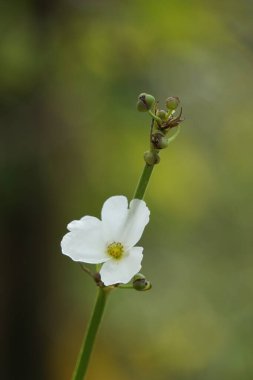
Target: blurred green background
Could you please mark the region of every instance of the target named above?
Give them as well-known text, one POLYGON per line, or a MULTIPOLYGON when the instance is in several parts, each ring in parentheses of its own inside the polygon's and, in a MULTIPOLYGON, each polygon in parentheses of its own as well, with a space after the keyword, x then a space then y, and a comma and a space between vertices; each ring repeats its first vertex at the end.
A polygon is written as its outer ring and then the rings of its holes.
POLYGON ((123 194, 131 198, 143 165, 142 155, 148 146, 149 116, 137 112, 135 106, 138 94, 144 91, 153 94, 162 104, 167 96, 176 95, 180 97, 185 118, 180 136, 162 155, 161 163, 155 169, 146 197, 151 213, 151 220, 141 240, 145 254, 142 270, 153 283, 152 291, 145 293, 119 291, 112 293, 90 367, 88 380, 154 380, 249 380, 253 378, 253 315, 252 198, 253 182, 252 159, 253 130, 252 126, 253 70, 253 4, 252 0, 166 1, 129 0, 124 2, 95 0, 16 0, 1 4, 0 77, 1 136, 0 144, 1 190, 1 299, 4 307, 1 316, 1 374, 5 380, 28 379, 69 380, 97 290, 77 264, 60 254, 60 243, 68 222, 87 214, 99 216, 102 204, 110 195, 123 194))

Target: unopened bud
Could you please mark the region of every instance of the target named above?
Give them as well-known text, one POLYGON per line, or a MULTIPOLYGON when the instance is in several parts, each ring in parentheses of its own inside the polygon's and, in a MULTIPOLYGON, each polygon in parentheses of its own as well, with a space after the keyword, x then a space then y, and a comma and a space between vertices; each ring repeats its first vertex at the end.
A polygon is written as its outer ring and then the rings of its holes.
POLYGON ((138 291, 145 291, 151 289, 152 285, 151 285, 150 281, 146 280, 145 276, 140 273, 138 273, 138 274, 134 276, 133 281, 133 288, 138 291))
POLYGON ((180 102, 179 98, 174 96, 172 97, 168 97, 166 100, 166 107, 170 110, 176 110, 176 109, 178 106, 180 102))
POLYGON ((160 119, 164 121, 165 120, 167 119, 167 115, 166 111, 162 110, 159 110, 157 114, 157 115, 160 119))
POLYGON ((137 107, 138 111, 142 112, 146 112, 150 110, 155 102, 155 98, 152 95, 144 93, 141 93, 138 98, 137 105, 137 107))
POLYGON ((159 163, 160 162, 160 158, 158 153, 154 151, 146 151, 144 154, 144 159, 147 164, 151 166, 159 163))
POLYGON ((155 148, 158 149, 163 149, 167 147, 168 145, 168 140, 163 134, 158 132, 152 135, 152 142, 155 148))

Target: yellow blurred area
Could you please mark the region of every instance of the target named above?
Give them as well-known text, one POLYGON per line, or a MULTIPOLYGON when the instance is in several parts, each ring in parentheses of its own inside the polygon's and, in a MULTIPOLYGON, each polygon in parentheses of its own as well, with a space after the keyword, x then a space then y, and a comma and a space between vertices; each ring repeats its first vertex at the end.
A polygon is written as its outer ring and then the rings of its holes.
POLYGON ((142 92, 153 93, 162 109, 168 96, 179 96, 185 118, 180 135, 161 155, 161 162, 154 169, 145 199, 151 211, 151 218, 140 243, 144 248, 143 272, 153 284, 151 292, 116 291, 112 293, 95 349, 87 379, 116 380, 251 380, 253 376, 253 314, 252 199, 253 185, 252 152, 253 46, 252 1, 155 1, 134 0, 126 2, 91 0, 14 0, 3 4, 0 14, 1 32, 0 51, 0 97, 1 229, 0 243, 3 254, 1 277, 1 292, 4 310, 1 320, 3 341, 0 352, 3 362, 2 379, 69 380, 72 372, 95 296, 95 287, 76 264, 61 254, 60 243, 68 222, 86 215, 99 216, 103 202, 111 195, 123 194, 131 199, 144 164, 142 155, 149 147, 150 116, 136 111, 137 96, 142 92))
POLYGON ((198 153, 198 146, 191 146, 191 143, 185 144, 183 143, 179 146, 173 146, 170 153, 165 157, 156 174, 152 191, 153 202, 160 208, 174 214, 178 218, 192 219, 199 219, 205 216, 206 211, 211 201, 216 195, 215 173, 213 173, 208 161, 205 157, 205 153, 200 149, 198 153))

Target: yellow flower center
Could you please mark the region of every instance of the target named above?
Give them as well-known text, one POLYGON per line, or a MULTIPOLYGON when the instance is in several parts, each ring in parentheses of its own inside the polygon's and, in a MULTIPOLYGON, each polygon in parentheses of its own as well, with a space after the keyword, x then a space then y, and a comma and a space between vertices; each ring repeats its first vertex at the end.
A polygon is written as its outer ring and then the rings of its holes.
POLYGON ((108 245, 107 250, 108 255, 117 260, 121 258, 124 252, 124 248, 122 244, 118 242, 113 242, 112 244, 108 245))

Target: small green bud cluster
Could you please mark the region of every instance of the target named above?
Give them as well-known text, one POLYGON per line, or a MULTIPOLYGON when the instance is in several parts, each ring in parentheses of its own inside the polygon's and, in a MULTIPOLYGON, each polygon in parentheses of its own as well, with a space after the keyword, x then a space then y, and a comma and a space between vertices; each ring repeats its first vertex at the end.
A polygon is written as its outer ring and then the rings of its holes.
POLYGON ((142 93, 138 96, 137 109, 141 112, 148 112, 152 119, 152 124, 150 142, 150 151, 144 152, 144 159, 147 164, 151 166, 158 164, 160 160, 159 154, 159 150, 167 148, 170 142, 174 140, 177 135, 179 131, 171 137, 168 137, 168 132, 173 128, 178 127, 183 120, 182 115, 182 107, 177 117, 173 116, 180 103, 179 97, 174 96, 168 97, 165 102, 166 110, 162 109, 158 109, 156 100, 153 95, 142 93))
POLYGON ((133 279, 133 288, 138 291, 146 291, 151 289, 152 287, 152 286, 151 282, 146 279, 145 276, 140 273, 139 273, 135 275, 133 279))

